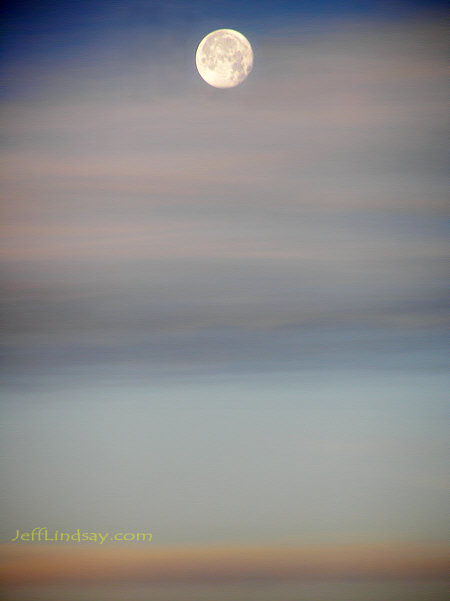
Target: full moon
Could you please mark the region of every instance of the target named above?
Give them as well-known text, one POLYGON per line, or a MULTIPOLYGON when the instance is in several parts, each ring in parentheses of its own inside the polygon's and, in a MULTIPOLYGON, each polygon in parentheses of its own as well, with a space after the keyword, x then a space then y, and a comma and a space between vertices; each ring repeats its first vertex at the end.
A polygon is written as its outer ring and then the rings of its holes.
POLYGON ((210 85, 219 88, 228 88, 237 86, 247 78, 253 66, 253 52, 249 41, 239 32, 229 29, 222 29, 211 32, 203 38, 198 47, 196 54, 196 66, 201 77, 210 85))

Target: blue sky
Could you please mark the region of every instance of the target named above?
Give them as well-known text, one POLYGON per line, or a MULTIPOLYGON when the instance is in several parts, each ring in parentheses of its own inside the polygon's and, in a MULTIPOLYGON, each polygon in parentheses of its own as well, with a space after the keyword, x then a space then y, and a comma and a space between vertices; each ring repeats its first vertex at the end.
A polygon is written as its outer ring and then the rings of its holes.
POLYGON ((444 537, 445 430, 447 293, 445 260, 448 250, 446 144, 446 42, 441 3, 226 2, 98 3, 12 4, 5 18, 3 174, 4 363, 2 469, 5 494, 2 537, 7 542, 18 527, 152 530, 155 544, 283 544, 394 541, 441 541, 444 537), (255 67, 245 83, 228 92, 208 87, 195 71, 194 52, 203 35, 222 25, 242 30, 255 48, 255 67))
POLYGON ((188 2, 181 0, 168 0, 164 2, 129 0, 124 2, 88 1, 77 2, 65 0, 59 2, 20 2, 7 2, 3 12, 4 28, 3 45, 7 53, 24 55, 35 53, 52 55, 55 51, 72 53, 91 40, 108 32, 117 34, 139 28, 145 27, 148 33, 175 32, 182 38, 192 31, 196 32, 203 26, 206 32, 220 27, 243 28, 253 35, 263 32, 268 32, 278 24, 283 26, 286 22, 307 23, 318 23, 329 20, 345 21, 358 20, 378 20, 393 21, 429 15, 445 16, 446 3, 439 0, 422 1, 403 0, 395 2, 386 2, 369 0, 357 1, 310 0, 300 2, 296 0, 263 0, 256 2, 243 2, 235 0, 210 2, 195 0, 188 2))

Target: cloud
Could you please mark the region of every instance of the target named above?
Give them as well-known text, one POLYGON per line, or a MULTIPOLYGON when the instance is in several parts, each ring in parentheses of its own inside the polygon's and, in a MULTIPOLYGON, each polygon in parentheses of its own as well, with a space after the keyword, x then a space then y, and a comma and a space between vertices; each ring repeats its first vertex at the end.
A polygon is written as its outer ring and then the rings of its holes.
POLYGON ((2 182, 4 186, 3 261, 7 284, 3 307, 8 330, 7 357, 24 365, 61 363, 150 360, 162 370, 176 366, 235 365, 261 361, 262 366, 329 360, 324 339, 331 335, 340 351, 360 355, 364 345, 374 365, 397 350, 441 348, 444 258, 448 249, 443 221, 447 184, 444 157, 445 59, 442 24, 426 20, 393 25, 361 23, 308 30, 299 26, 273 38, 266 34, 255 39, 256 64, 250 80, 230 94, 208 88, 196 75, 185 37, 167 53, 164 39, 141 40, 134 56, 115 52, 111 40, 96 40, 97 49, 79 68, 56 61, 38 67, 42 85, 21 79, 21 69, 8 77, 17 97, 2 101, 6 119, 2 182))
POLYGON ((185 548, 173 547, 144 549, 127 547, 121 548, 105 547, 97 550, 91 547, 72 548, 61 545, 57 547, 2 545, 1 552, 3 563, 1 572, 3 584, 10 585, 65 583, 141 583, 212 582, 275 581, 298 580, 302 581, 336 579, 421 579, 445 577, 448 567, 448 551, 443 545, 393 544, 389 543, 384 545, 349 545, 297 547, 197 547, 185 548))

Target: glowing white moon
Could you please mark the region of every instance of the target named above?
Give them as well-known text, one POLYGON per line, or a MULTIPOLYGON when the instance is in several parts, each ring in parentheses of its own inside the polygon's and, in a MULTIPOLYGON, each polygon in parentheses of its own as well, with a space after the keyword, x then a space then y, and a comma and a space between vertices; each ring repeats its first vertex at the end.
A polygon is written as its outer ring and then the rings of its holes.
POLYGON ((201 77, 210 85, 219 88, 226 88, 235 87, 246 79, 253 67, 253 52, 249 41, 239 32, 229 29, 222 29, 211 32, 203 38, 198 47, 196 54, 196 66, 201 77))

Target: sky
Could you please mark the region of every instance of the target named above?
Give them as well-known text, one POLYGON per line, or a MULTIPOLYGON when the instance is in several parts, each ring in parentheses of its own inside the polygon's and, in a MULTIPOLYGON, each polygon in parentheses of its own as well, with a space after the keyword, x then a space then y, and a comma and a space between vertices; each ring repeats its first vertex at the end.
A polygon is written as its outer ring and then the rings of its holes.
MULTIPOLYGON (((62 2, 8 3, 3 18, 1 111, 3 116, 1 252, 3 340, 1 541, 3 554, 18 559, 22 581, 37 547, 10 543, 16 532, 44 525, 51 531, 152 532, 151 552, 138 560, 153 565, 157 552, 171 552, 176 566, 182 549, 195 561, 197 549, 225 549, 259 564, 281 547, 294 568, 285 577, 274 571, 266 600, 280 601, 280 584, 285 600, 302 598, 293 574, 304 574, 298 548, 344 549, 383 545, 391 554, 417 544, 423 561, 447 540, 447 323, 448 185, 446 163, 446 26, 442 2, 154 2, 62 2), (254 49, 254 68, 245 83, 228 91, 209 87, 195 70, 195 50, 206 33, 225 26, 243 32, 254 49)), ((212 598, 181 584, 174 575, 152 599, 212 598)), ((324 558, 316 591, 305 592, 305 601, 338 601, 338 594, 326 590, 329 560, 324 558)), ((222 599, 262 599, 261 589, 228 589, 222 599)), ((370 601, 370 588, 339 593, 351 601, 370 601)), ((28 595, 8 580, 8 600, 20 600, 28 595)), ((246 579, 261 579, 260 568, 249 568, 246 579)), ((211 568, 199 561, 200 583, 211 568)), ((50 593, 37 589, 32 594, 48 601, 50 593)), ((96 549, 99 565, 110 556, 96 549)), ((72 599, 91 598, 79 589, 72 599)), ((405 590, 388 593, 399 601, 405 590)), ((231 567, 227 587, 236 581, 231 567)), ((135 590, 136 601, 149 595, 135 590)))

